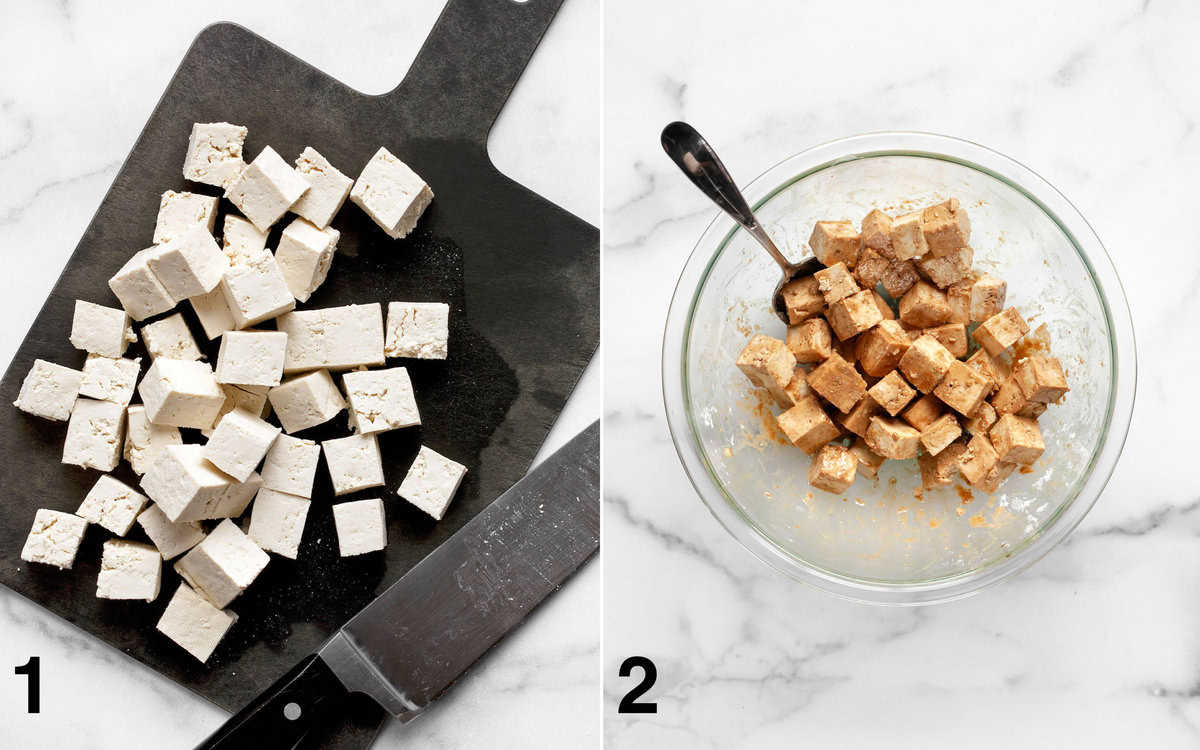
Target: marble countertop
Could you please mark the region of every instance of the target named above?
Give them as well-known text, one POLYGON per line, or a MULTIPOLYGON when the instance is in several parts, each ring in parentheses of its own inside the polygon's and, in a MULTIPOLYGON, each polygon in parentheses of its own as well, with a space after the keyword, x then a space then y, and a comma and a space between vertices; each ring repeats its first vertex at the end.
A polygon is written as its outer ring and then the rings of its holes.
MULTIPOLYGON (((9 361, 195 34, 209 22, 237 21, 354 87, 369 93, 387 92, 399 82, 441 8, 442 0, 409 0, 405 3, 239 2, 220 0, 197 4, 127 3, 119 14, 97 3, 31 1, 5 4, 5 23, 0 25, 0 91, 0 245, 13 273, 0 275, 0 358, 9 361)), ((5 589, 0 592, 0 705, 5 706, 4 745, 30 747, 191 747, 226 718, 219 709, 5 589), (42 657, 42 714, 24 714, 25 679, 11 673, 32 654, 42 657), (117 705, 96 696, 122 696, 117 705)), ((595 697, 600 635, 600 565, 588 565, 417 722, 385 728, 380 747, 538 747, 569 740, 571 745, 596 746, 600 735, 600 707, 595 697)), ((600 220, 600 101, 595 92, 574 82, 600 79, 600 0, 568 0, 549 31, 492 132, 489 149, 497 166, 510 176, 594 224, 600 220)), ((600 411, 599 371, 591 366, 541 453, 543 457, 593 420, 600 411)))
POLYGON ((1200 7, 1182 2, 1046 3, 969 4, 942 2, 752 3, 735 12, 729 2, 690 2, 685 34, 669 4, 608 0, 605 142, 605 526, 605 733, 611 748, 852 747, 1195 747, 1200 739, 1200 494, 1192 469, 1200 444, 1191 414, 1200 347, 1200 252, 1189 230, 1196 212, 1195 174, 1200 162, 1200 50, 1194 39, 1200 7), (693 122, 713 143, 743 183, 788 155, 841 136, 880 130, 928 130, 977 141, 1027 164, 1061 190, 1091 222, 1113 257, 1132 307, 1139 347, 1138 404, 1123 457, 1099 503, 1066 543, 1017 578, 965 601, 917 609, 884 609, 837 600, 774 573, 741 548, 700 504, 675 455, 665 421, 659 380, 662 325, 678 272, 716 210, 667 162, 658 144, 659 129, 674 118, 693 122), (656 715, 617 715, 616 703, 634 682, 616 675, 621 660, 636 653, 657 663, 656 715))

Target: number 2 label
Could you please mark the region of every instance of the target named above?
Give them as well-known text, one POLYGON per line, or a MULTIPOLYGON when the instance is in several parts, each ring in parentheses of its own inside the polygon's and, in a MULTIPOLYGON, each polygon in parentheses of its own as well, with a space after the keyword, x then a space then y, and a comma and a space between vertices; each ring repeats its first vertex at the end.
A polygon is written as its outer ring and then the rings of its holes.
POLYGON ((618 713, 646 713, 653 714, 657 713, 657 702, 641 702, 637 701, 656 683, 657 671, 655 664, 646 656, 632 656, 625 659, 619 667, 619 677, 629 677, 634 668, 640 668, 643 674, 640 682, 636 685, 623 697, 618 706, 618 713))

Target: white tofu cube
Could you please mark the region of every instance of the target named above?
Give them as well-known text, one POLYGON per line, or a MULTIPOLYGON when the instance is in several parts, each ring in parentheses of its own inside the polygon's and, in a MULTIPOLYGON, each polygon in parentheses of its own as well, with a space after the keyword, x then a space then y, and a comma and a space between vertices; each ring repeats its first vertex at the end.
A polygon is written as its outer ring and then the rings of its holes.
POLYGON ((339 171, 323 156, 311 147, 307 147, 295 161, 297 173, 309 183, 309 190, 302 195, 291 208, 293 212, 320 228, 326 227, 341 208, 349 194, 354 181, 339 171))
POLYGON ((101 476, 89 491, 75 514, 90 522, 101 526, 119 536, 123 536, 128 533, 139 513, 148 501, 145 496, 114 477, 106 474, 101 476))
POLYGON ((220 470, 205 459, 203 445, 186 444, 166 447, 142 478, 141 488, 162 510, 171 522, 192 521, 240 516, 261 485, 261 478, 254 473, 244 482, 240 482, 220 470))
POLYGON ((206 662, 224 636, 237 620, 236 613, 215 607, 185 584, 181 584, 167 606, 157 625, 157 629, 200 661, 206 662))
POLYGON ((247 588, 268 564, 270 557, 230 520, 226 519, 217 525, 209 535, 175 564, 175 568, 188 584, 217 607, 225 607, 247 588))
POLYGON ((80 397, 76 400, 70 418, 63 450, 62 463, 111 472, 119 463, 122 445, 125 408, 123 404, 80 397))
POLYGON ((270 251, 265 249, 269 233, 260 230, 250 221, 234 214, 226 214, 223 226, 222 250, 230 267, 248 265, 270 251))
POLYGON ((221 280, 226 267, 224 258, 214 238, 207 230, 197 227, 185 231, 175 237, 149 249, 146 260, 151 271, 175 302, 211 292, 221 280))
POLYGON ((104 543, 100 570, 97 582, 97 597, 105 599, 154 601, 160 592, 162 560, 158 552, 153 546, 124 540, 109 540, 104 543))
POLYGON ((126 411, 126 432, 123 455, 137 475, 143 475, 167 445, 182 445, 182 437, 177 427, 166 425, 157 425, 150 422, 143 405, 130 405, 126 411))
POLYGON ((320 446, 314 441, 297 438, 285 434, 278 436, 265 457, 261 474, 263 487, 283 493, 305 498, 311 498, 314 481, 320 453, 320 446))
POLYGON ((207 294, 191 297, 189 301, 196 315, 200 322, 206 336, 209 340, 217 338, 227 331, 236 330, 236 325, 233 315, 226 300, 224 288, 224 281, 217 288, 207 294))
POLYGON ((397 239, 406 236, 415 226, 420 216, 434 197, 432 190, 415 172, 386 149, 381 147, 366 165, 351 189, 350 200, 364 210, 390 237, 397 239))
POLYGON ((75 302, 70 340, 72 346, 90 353, 117 358, 123 356, 129 343, 135 342, 137 338, 133 331, 128 314, 122 309, 111 308, 80 300, 75 302))
POLYGON ((224 188, 236 178, 245 166, 243 158, 243 146, 248 133, 247 128, 224 122, 211 123, 194 123, 190 135, 182 172, 185 179, 192 181, 224 188))
POLYGON ((268 146, 226 187, 225 196, 261 231, 267 231, 309 188, 309 183, 284 161, 275 150, 268 146))
POLYGON ((275 256, 293 296, 300 302, 306 302, 312 293, 326 280, 341 233, 332 228, 320 229, 302 218, 296 218, 282 233, 275 256))
POLYGON ((422 445, 398 491, 400 496, 437 520, 441 520, 462 481, 467 471, 466 467, 445 457, 422 445))
POLYGON ((385 363, 382 306, 377 303, 290 312, 279 317, 276 323, 278 330, 287 333, 287 350, 284 367, 285 373, 323 368, 332 369, 349 369, 354 367, 381 365, 385 363))
POLYGON ((160 358, 154 361, 138 387, 138 391, 145 406, 147 415, 152 423, 181 427, 206 428, 214 423, 225 401, 225 395, 218 384, 210 366, 201 362, 160 358))
POLYGON ((323 441, 322 446, 335 493, 338 496, 385 484, 377 437, 373 434, 368 435, 355 435, 323 441))
POLYGON ((214 229, 219 198, 188 192, 179 192, 168 190, 162 194, 153 239, 155 246, 178 238, 193 229, 201 229, 210 236, 214 229))
POLYGON ((62 421, 69 419, 77 398, 82 377, 82 372, 37 358, 23 381, 18 397, 14 404, 18 409, 29 414, 51 420, 62 421))
POLYGON ((410 378, 405 367, 397 367, 380 370, 347 372, 343 377, 346 396, 357 432, 367 434, 419 425, 421 421, 410 378))
POLYGON ((342 557, 358 555, 385 549, 387 544, 386 533, 386 519, 382 499, 374 498, 337 504, 332 506, 340 553, 342 557))
POLYGON ((46 509, 38 509, 36 513, 31 531, 23 547, 20 557, 24 561, 41 563, 54 566, 60 569, 68 569, 72 567, 87 526, 87 521, 72 514, 46 509))
POLYGON ((109 281, 109 287, 132 318, 139 321, 167 311, 173 308, 177 301, 166 289, 151 270, 148 264, 148 257, 155 248, 149 248, 136 253, 109 281))
POLYGON ((170 560, 195 546, 205 537, 205 532, 199 522, 171 522, 157 504, 151 504, 139 514, 137 521, 157 549, 159 554, 163 560, 170 560))
POLYGON ((281 383, 287 344, 287 334, 275 331, 231 331, 222 336, 215 373, 217 382, 227 384, 274 387, 281 383))
POLYGON ((214 465, 240 482, 246 481, 261 461, 280 432, 280 428, 272 425, 254 415, 239 409, 235 409, 221 418, 208 442, 204 447, 204 457, 214 465))
POLYGON ((268 392, 268 399, 285 432, 294 433, 327 422, 347 406, 327 369, 314 372, 288 379, 268 392))
POLYGON ((176 313, 167 317, 146 325, 140 331, 146 348, 152 358, 164 357, 168 359, 185 360, 200 360, 204 356, 191 333, 182 314, 176 313))
POLYGON ((228 308, 233 317, 236 328, 242 329, 294 310, 295 301, 279 266, 273 255, 268 252, 245 265, 240 265, 227 270, 220 285, 228 308))
POLYGON ((446 359, 448 352, 448 327, 449 305, 442 303, 389 302, 388 306, 387 327, 385 343, 385 356, 395 358, 446 359))
POLYGON ((270 409, 267 403, 267 395, 269 388, 262 386, 245 386, 226 384, 219 384, 225 394, 226 400, 213 424, 208 428, 200 430, 205 437, 210 438, 217 424, 224 416, 235 409, 242 409, 247 412, 265 419, 269 415, 270 409))
POLYGON ((101 400, 127 405, 132 397, 140 370, 140 358, 128 359, 122 358, 116 359, 98 355, 90 354, 85 362, 79 387, 80 395, 101 400))
POLYGON ((264 488, 257 493, 252 511, 249 529, 249 537, 263 549, 296 560, 311 500, 264 488))

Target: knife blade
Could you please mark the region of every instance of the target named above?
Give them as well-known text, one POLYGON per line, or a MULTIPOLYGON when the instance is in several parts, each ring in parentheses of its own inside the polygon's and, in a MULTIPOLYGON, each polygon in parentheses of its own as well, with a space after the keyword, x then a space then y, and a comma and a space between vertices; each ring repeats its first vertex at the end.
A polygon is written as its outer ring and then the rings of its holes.
POLYGON ((338 718, 338 709, 350 693, 364 693, 405 723, 418 715, 599 548, 599 422, 593 423, 525 476, 369 604, 329 638, 321 648, 301 662, 197 747, 206 750, 241 748, 295 748, 309 736, 338 718))

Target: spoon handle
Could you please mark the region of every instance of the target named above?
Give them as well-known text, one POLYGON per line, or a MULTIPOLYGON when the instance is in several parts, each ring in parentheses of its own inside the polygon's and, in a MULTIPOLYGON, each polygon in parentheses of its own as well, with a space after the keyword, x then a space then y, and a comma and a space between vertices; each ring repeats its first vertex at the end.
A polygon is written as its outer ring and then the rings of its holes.
POLYGON ((676 121, 666 126, 661 135, 661 143, 668 156, 695 185, 760 243, 786 273, 793 267, 776 246, 759 223, 733 179, 714 150, 698 131, 687 123, 676 121))

